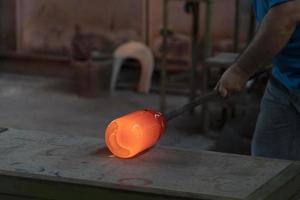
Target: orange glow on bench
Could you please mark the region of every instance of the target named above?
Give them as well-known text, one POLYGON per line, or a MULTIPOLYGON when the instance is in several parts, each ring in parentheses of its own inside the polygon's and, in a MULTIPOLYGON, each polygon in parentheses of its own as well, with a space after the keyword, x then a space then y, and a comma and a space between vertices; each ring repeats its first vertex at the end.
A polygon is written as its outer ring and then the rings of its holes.
POLYGON ((164 132, 165 128, 165 121, 161 113, 150 110, 142 110, 127 115, 122 117, 115 120, 110 123, 106 130, 105 136, 106 144, 111 152, 116 156, 120 158, 131 158, 144 151, 154 146, 160 138, 164 132))

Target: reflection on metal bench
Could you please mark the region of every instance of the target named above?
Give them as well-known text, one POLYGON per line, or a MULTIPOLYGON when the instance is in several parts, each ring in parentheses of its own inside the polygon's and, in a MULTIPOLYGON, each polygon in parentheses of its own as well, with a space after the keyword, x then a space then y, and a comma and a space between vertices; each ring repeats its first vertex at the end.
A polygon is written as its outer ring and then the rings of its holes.
POLYGON ((267 159, 202 151, 195 152, 171 148, 157 147, 133 159, 121 160, 114 157, 108 152, 103 142, 98 138, 62 136, 40 132, 9 129, 10 130, 0 133, 0 199, 67 199, 78 200, 87 199, 91 200, 96 199, 184 199, 221 200, 289 200, 298 195, 300 187, 300 163, 289 161, 267 159))

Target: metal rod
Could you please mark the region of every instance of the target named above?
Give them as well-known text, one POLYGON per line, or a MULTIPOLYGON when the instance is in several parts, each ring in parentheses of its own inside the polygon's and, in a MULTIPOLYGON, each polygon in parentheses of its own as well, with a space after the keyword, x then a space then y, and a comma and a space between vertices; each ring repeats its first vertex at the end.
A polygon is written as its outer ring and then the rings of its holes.
POLYGON ((206 94, 206 95, 195 98, 194 100, 187 104, 170 112, 166 114, 165 113, 165 117, 166 121, 169 121, 181 115, 186 112, 191 110, 192 109, 196 108, 197 106, 201 105, 210 101, 221 99, 221 98, 217 91, 213 91, 213 92, 206 94))
POLYGON ((161 84, 160 93, 160 108, 161 112, 164 112, 166 108, 166 88, 167 70, 167 44, 168 26, 168 0, 164 0, 163 3, 163 31, 162 29, 163 37, 163 42, 162 46, 163 46, 162 52, 161 65, 161 75, 160 86, 161 84))
POLYGON ((144 8, 145 12, 144 15, 145 19, 144 24, 144 30, 145 28, 144 33, 145 41, 146 45, 150 46, 148 45, 150 45, 149 36, 150 16, 150 4, 149 0, 145 0, 144 2, 145 4, 144 8))
POLYGON ((235 16, 234 33, 234 52, 237 52, 238 51, 239 43, 240 25, 240 0, 236 0, 235 3, 235 16))
POLYGON ((213 0, 207 0, 206 3, 205 21, 205 26, 204 43, 204 58, 205 60, 212 55, 212 20, 212 14, 213 10, 212 8, 213 4, 213 0))
MULTIPOLYGON (((166 114, 165 113, 165 117, 166 121, 169 121, 177 117, 186 112, 199 106, 207 103, 213 101, 224 99, 220 96, 218 91, 217 90, 213 90, 213 91, 209 93, 202 96, 197 97, 192 101, 189 103, 166 114)), ((269 68, 268 68, 256 72, 254 75, 249 78, 249 81, 254 79, 265 73, 269 72, 269 68)))
MULTIPOLYGON (((199 9, 200 5, 199 2, 192 1, 188 1, 185 6, 185 8, 187 12, 192 14, 192 18, 191 37, 192 45, 191 49, 192 53, 191 58, 190 80, 190 101, 192 102, 193 100, 196 96, 197 85, 196 84, 197 75, 198 55, 198 44, 199 24, 200 18, 199 9)), ((193 113, 195 109, 191 109, 191 113, 193 113)))
POLYGON ((4 128, 0 127, 0 133, 7 131, 8 131, 8 128, 4 128))

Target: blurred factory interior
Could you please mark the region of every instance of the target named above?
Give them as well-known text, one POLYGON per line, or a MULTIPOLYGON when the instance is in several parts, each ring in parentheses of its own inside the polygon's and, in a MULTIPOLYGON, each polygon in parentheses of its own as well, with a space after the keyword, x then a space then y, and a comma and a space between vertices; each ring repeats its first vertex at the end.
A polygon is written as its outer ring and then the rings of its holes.
MULTIPOLYGON (((51 131, 70 134, 85 134, 103 137, 106 125, 112 119, 137 109, 148 108, 166 111, 181 105, 198 95, 213 89, 217 81, 226 68, 230 66, 252 37, 255 29, 255 22, 250 1, 213 1, 203 2, 169 1, 166 6, 162 0, 143 1, 133 0, 95 1, 87 3, 83 1, 35 1, 1 0, 0 24, 1 58, 1 125, 5 127, 13 127, 25 129, 51 131), (162 36, 167 28, 166 41, 162 36)), ((258 106, 265 82, 263 77, 254 83, 242 94, 223 104, 217 103, 208 104, 204 116, 201 105, 193 114, 188 114, 174 121, 161 142, 168 145, 190 148, 197 150, 205 149, 242 154, 250 154, 250 143, 258 111, 258 106)))
POLYGON ((0 155, 0 199, 101 199, 93 187, 109 188, 118 193, 98 193, 107 199, 119 199, 127 195, 140 195, 129 199, 154 199, 155 195, 174 196, 178 199, 284 200, 283 193, 296 198, 294 191, 299 185, 300 173, 293 163, 276 160, 265 160, 251 157, 251 144, 260 108, 260 103, 272 70, 264 70, 247 83, 243 91, 220 101, 208 101, 168 122, 165 132, 153 149, 132 160, 114 160, 105 148, 100 147, 98 143, 112 142, 104 139, 106 128, 112 120, 137 110, 149 109, 167 113, 213 91, 223 73, 232 65, 254 37, 258 25, 251 0, 46 0, 0 0, 0 128, 0 155), (279 190, 279 182, 287 185, 289 190, 279 190), (299 174, 291 180, 293 173, 287 174, 288 169, 299 174), (286 177, 282 179, 271 179, 277 176, 286 177), (65 183, 73 183, 65 188, 65 183), (51 181, 57 181, 54 187, 51 181))

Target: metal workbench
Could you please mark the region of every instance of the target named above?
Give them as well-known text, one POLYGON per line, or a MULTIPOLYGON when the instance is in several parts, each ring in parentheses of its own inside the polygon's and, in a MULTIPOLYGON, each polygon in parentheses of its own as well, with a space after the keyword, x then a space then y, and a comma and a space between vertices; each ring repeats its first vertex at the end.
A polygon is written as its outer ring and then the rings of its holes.
POLYGON ((74 200, 113 199, 191 199, 214 200, 284 200, 295 199, 300 191, 300 164, 295 162, 278 160, 273 160, 226 154, 201 151, 197 152, 161 147, 156 147, 145 153, 133 159, 121 160, 114 157, 108 152, 102 140, 98 138, 64 136, 33 131, 25 131, 10 129, 0 133, 0 199, 18 200, 23 199, 59 199, 63 200, 70 199, 74 200))

